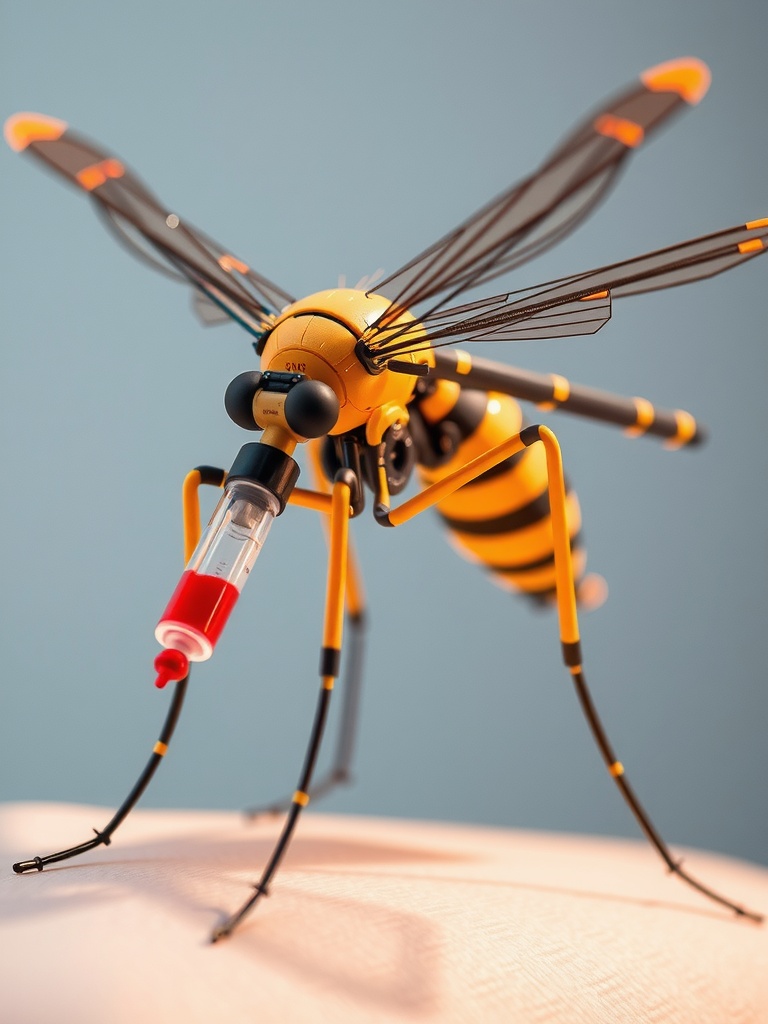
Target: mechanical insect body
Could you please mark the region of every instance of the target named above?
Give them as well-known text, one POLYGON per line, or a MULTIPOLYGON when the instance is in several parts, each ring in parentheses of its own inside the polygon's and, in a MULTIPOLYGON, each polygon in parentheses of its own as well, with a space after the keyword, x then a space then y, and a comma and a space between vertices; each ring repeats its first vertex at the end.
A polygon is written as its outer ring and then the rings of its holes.
POLYGON ((653 434, 675 447, 698 443, 703 434, 690 413, 658 410, 645 399, 622 397, 576 385, 557 375, 537 375, 471 356, 454 343, 552 338, 594 333, 610 319, 613 299, 699 280, 743 263, 765 251, 768 219, 756 220, 626 261, 521 290, 452 305, 458 296, 499 276, 545 250, 580 223, 609 189, 626 158, 664 119, 703 97, 710 77, 703 63, 688 57, 649 69, 637 82, 579 125, 533 175, 512 187, 372 290, 337 288, 296 300, 164 207, 122 163, 51 117, 18 113, 5 124, 11 147, 30 153, 88 193, 118 239, 155 268, 193 286, 196 311, 206 324, 235 320, 251 334, 263 368, 241 374, 230 384, 224 401, 229 415, 239 426, 262 433, 259 441, 244 445, 229 471, 205 466, 193 470, 184 482, 185 571, 157 626, 157 685, 176 684, 167 719, 143 774, 105 829, 77 847, 14 864, 15 872, 39 869, 105 843, 135 805, 167 750, 186 690, 190 662, 209 659, 275 518, 289 501, 319 511, 328 517, 329 556, 317 709, 297 790, 281 807, 288 812, 280 837, 251 898, 212 932, 214 941, 230 933, 268 889, 306 803, 347 776, 359 685, 363 614, 362 590, 349 547, 349 522, 364 509, 366 488, 373 493, 374 518, 383 526, 397 527, 428 508, 435 508, 460 549, 487 569, 495 583, 557 608, 563 656, 601 755, 640 826, 669 869, 706 896, 745 917, 762 918, 692 878, 675 859, 637 800, 598 718, 584 678, 576 607, 600 601, 600 580, 586 574, 578 502, 563 474, 559 445, 551 429, 526 423, 517 399, 619 425, 630 434, 653 434), (339 676, 344 615, 351 637, 345 680, 341 738, 331 773, 319 781, 312 778, 335 679, 339 676), (201 483, 224 488, 224 494, 201 536, 198 499, 201 483), (299 488, 294 451, 308 442, 317 481, 313 489, 299 488), (413 497, 392 505, 416 471, 422 487, 413 497))

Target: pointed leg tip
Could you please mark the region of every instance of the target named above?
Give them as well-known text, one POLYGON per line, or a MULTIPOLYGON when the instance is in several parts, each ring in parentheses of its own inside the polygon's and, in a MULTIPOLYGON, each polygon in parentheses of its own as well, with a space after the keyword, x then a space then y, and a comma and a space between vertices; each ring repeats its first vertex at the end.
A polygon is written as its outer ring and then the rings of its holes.
POLYGON ((761 925, 765 923, 765 917, 763 914, 743 908, 738 908, 737 912, 738 916, 742 916, 752 921, 756 924, 761 925))
POLYGON ((36 857, 30 860, 14 863, 12 866, 12 870, 17 874, 22 874, 34 869, 42 871, 44 866, 43 861, 40 857, 36 857))

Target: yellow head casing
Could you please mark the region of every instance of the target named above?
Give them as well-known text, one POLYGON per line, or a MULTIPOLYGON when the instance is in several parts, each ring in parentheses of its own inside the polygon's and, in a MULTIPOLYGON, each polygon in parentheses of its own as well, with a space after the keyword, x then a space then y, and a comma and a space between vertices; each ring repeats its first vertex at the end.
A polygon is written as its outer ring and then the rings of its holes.
MULTIPOLYGON (((366 423, 379 408, 388 404, 404 408, 413 395, 417 377, 385 370, 378 374, 368 372, 354 351, 356 343, 392 304, 387 298, 353 289, 340 288, 316 293, 293 304, 284 310, 267 336, 261 356, 262 370, 300 373, 329 385, 339 398, 340 414, 331 434, 342 434, 366 423)), ((410 323, 408 334, 416 350, 397 358, 414 363, 431 362, 431 354, 423 330, 410 313, 403 311, 387 324, 386 335, 410 323)))

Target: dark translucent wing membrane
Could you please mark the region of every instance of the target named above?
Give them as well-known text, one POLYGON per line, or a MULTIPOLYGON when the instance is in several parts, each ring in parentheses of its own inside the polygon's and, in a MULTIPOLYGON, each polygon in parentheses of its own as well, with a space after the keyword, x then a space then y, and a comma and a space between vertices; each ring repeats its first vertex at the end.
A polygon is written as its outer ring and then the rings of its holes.
MULTIPOLYGON (((685 284, 723 272, 764 252, 768 243, 768 222, 768 218, 733 227, 625 261, 546 283, 524 291, 513 292, 430 313, 420 319, 433 346, 476 340, 518 340, 567 336, 594 333, 611 316, 611 299, 685 284)), ((402 355, 418 346, 419 337, 416 329, 405 327, 385 329, 374 328, 365 340, 375 360, 383 364, 389 357, 402 355)))
POLYGON ((257 319, 247 313, 242 303, 229 300, 218 290, 214 291, 212 285, 173 268, 171 257, 167 256, 165 263, 158 256, 158 250, 151 245, 139 229, 108 206, 94 198, 93 203, 97 214, 116 240, 134 256, 166 276, 186 284, 193 283, 197 286, 192 289, 192 311, 203 326, 217 326, 235 320, 256 337, 262 336, 267 315, 259 310, 257 319))
POLYGON ((89 140, 67 128, 59 138, 34 140, 26 146, 25 151, 33 154, 53 170, 63 176, 71 183, 81 188, 89 189, 89 185, 100 177, 106 179, 108 172, 121 173, 126 184, 136 195, 141 195, 148 201, 159 205, 158 201, 138 177, 126 168, 124 164, 104 151, 89 140), (103 168, 100 176, 94 172, 89 179, 88 170, 97 167, 103 168))
POLYGON ((289 294, 259 275, 196 228, 181 221, 178 216, 165 209, 134 173, 86 139, 68 129, 58 138, 32 141, 26 149, 73 183, 87 191, 104 210, 120 240, 135 254, 155 267, 170 265, 172 276, 179 276, 204 291, 209 300, 248 329, 258 333, 271 321, 274 311, 295 300, 289 294))
POLYGON ((187 279, 158 258, 156 251, 152 249, 143 237, 129 222, 121 221, 111 209, 94 199, 93 204, 94 210, 108 231, 112 234, 116 241, 136 258, 148 264, 152 269, 180 282, 187 283, 187 279))
POLYGON ((618 122, 640 126, 645 137, 659 124, 681 107, 681 97, 679 93, 651 91, 643 85, 641 89, 634 85, 600 110, 594 113, 591 119, 587 119, 559 144, 550 157, 549 163, 555 162, 572 149, 579 148, 590 135, 594 133, 596 122, 607 115, 613 118, 618 122))
POLYGON ((593 113, 575 130, 535 174, 503 193, 447 236, 375 287, 377 292, 393 300, 391 308, 382 316, 382 326, 395 316, 398 309, 412 306, 445 293, 433 308, 444 305, 464 289, 489 280, 540 253, 574 228, 611 186, 626 157, 658 124, 686 103, 678 87, 661 90, 657 81, 651 89, 642 81, 593 113))
MULTIPOLYGON (((520 246, 530 238, 530 254, 541 251, 549 244, 549 236, 562 237, 564 224, 554 207, 582 189, 581 179, 589 176, 585 165, 592 158, 601 162, 601 179, 606 177, 605 163, 618 146, 610 140, 593 140, 593 143, 572 152, 550 168, 514 187, 404 269, 377 285, 376 292, 393 300, 392 312, 424 302, 444 291, 448 293, 434 308, 448 301, 461 291, 495 276, 495 270, 513 248, 520 246)), ((571 208, 565 219, 573 222, 579 215, 571 208)), ((386 312, 381 320, 387 324, 386 312)))
POLYGON ((577 336, 591 334, 600 329, 611 317, 611 295, 607 292, 589 299, 579 298, 555 306, 524 310, 516 315, 499 317, 498 327, 494 317, 480 318, 477 323, 470 325, 469 333, 464 333, 464 340, 513 341, 577 336))
POLYGON ((616 283, 611 287, 614 297, 622 297, 680 285, 714 276, 765 252, 768 241, 768 217, 718 232, 616 266, 614 273, 616 283))
MULTIPOLYGON (((611 167, 592 179, 583 187, 563 201, 558 208, 558 224, 553 226, 547 219, 528 233, 525 244, 513 245, 507 256, 492 262, 486 272, 477 272, 476 268, 470 268, 464 278, 459 277, 453 283, 454 293, 458 294, 470 288, 479 286, 510 272, 554 245, 577 227, 579 223, 587 217, 616 181, 615 170, 611 167)), ((438 302, 437 309, 443 304, 438 302)))
POLYGON ((366 341, 374 359, 381 363, 395 356, 399 357, 423 345, 424 329, 433 348, 473 341, 516 341, 578 336, 592 334, 599 330, 611 317, 611 297, 609 291, 587 296, 583 289, 566 298, 558 294, 551 296, 538 289, 511 293, 433 313, 412 325, 386 330, 366 341))
POLYGON ((768 218, 723 230, 625 261, 590 271, 543 286, 544 291, 539 293, 539 299, 569 299, 574 290, 592 292, 607 290, 616 298, 677 286, 713 276, 750 259, 765 251, 768 240, 768 218))
POLYGON ((194 314, 204 326, 216 326, 231 320, 231 315, 218 305, 202 291, 195 289, 192 294, 192 306, 194 314))

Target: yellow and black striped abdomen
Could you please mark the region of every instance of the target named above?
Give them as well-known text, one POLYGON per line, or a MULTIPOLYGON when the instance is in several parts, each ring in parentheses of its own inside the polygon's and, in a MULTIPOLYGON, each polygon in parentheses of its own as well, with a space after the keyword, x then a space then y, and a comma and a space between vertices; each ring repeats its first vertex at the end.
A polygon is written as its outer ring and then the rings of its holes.
MULTIPOLYGON (((495 582, 508 589, 523 593, 538 601, 547 601, 554 596, 555 581, 552 532, 544 450, 541 445, 532 445, 494 467, 440 502, 436 508, 449 530, 453 546, 464 556, 488 569, 495 582)), ((418 409, 428 428, 438 428, 444 420, 462 423, 461 439, 449 460, 435 467, 419 467, 420 479, 425 486, 435 482, 517 433, 526 425, 519 405, 514 399, 499 393, 462 390, 458 384, 441 380, 432 394, 421 400, 418 409)), ((583 576, 586 558, 578 543, 581 517, 576 494, 567 487, 567 514, 577 582, 583 576)))

